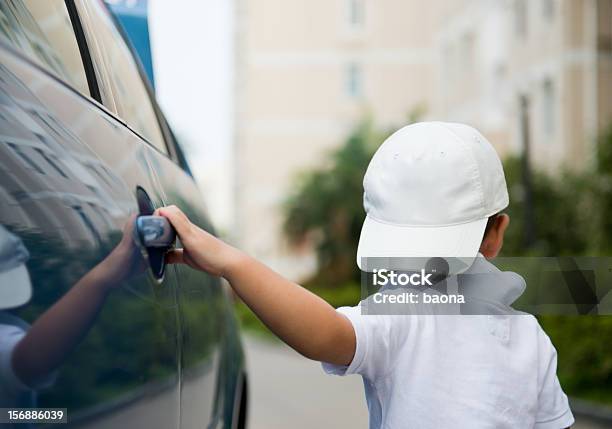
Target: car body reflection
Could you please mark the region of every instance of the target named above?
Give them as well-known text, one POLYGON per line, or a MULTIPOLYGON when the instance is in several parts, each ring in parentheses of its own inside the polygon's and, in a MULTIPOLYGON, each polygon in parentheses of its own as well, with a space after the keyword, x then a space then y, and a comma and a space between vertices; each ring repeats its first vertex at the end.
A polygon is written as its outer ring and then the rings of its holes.
POLYGON ((151 427, 164 428, 234 427, 246 377, 239 331, 228 290, 218 279, 183 267, 164 267, 164 249, 146 249, 149 268, 139 266, 125 251, 125 229, 137 215, 151 215, 156 206, 179 204, 199 225, 214 233, 202 198, 179 148, 125 44, 101 2, 50 0, 8 0, 0 5, 0 227, 0 273, 0 325, 8 325, 0 340, 5 342, 0 378, 16 376, 8 381, 0 380, 0 408, 22 404, 67 408, 70 427, 151 427), (21 272, 24 288, 16 287, 21 272), (88 296, 96 290, 104 291, 100 295, 88 296), (117 53, 109 63, 109 52, 117 53))

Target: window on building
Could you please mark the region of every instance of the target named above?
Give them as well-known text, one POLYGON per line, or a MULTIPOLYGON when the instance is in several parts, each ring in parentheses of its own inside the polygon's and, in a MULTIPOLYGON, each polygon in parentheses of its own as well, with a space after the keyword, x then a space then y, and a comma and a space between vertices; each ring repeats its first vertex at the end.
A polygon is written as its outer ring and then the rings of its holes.
POLYGON ((354 98, 358 98, 362 96, 363 92, 363 83, 362 70, 360 64, 352 63, 347 66, 346 73, 346 92, 349 97, 354 98))
POLYGON ((365 7, 364 0, 348 0, 348 18, 350 26, 354 28, 359 28, 363 27, 365 20, 365 7))
POLYGON ((542 0, 542 9, 543 15, 547 20, 551 20, 554 18, 555 8, 555 0, 542 0))
POLYGON ((28 57, 66 82, 85 95, 89 96, 89 90, 85 72, 79 49, 68 12, 64 0, 2 0, 0 4, 0 38, 28 57))
POLYGON ((514 8, 515 28, 516 34, 521 37, 526 37, 528 30, 528 9, 527 0, 514 0, 514 8))
POLYGON ((546 79, 542 85, 542 108, 543 130, 547 136, 551 136, 555 134, 556 123, 555 118, 556 100, 553 82, 549 79, 546 79))
POLYGON ((68 177, 64 171, 60 166, 61 165, 59 161, 54 156, 50 154, 46 154, 42 149, 36 148, 36 152, 49 164, 56 173, 63 177, 67 179, 68 177))
POLYGON ((26 165, 31 169, 35 171, 40 174, 45 175, 46 173, 20 146, 13 143, 8 143, 8 147, 10 147, 13 151, 22 161, 26 165))
POLYGON ((475 64, 475 37, 473 33, 466 33, 461 38, 460 53, 459 62, 460 60, 459 69, 459 74, 464 75, 471 73, 474 68, 475 64))
POLYGON ((72 207, 88 231, 90 232, 96 243, 101 243, 102 239, 95 225, 91 219, 85 211, 83 207, 76 205, 72 207))
POLYGON ((131 52, 107 12, 99 2, 88 2, 88 6, 102 9, 91 14, 93 31, 97 41, 101 46, 101 53, 104 57, 104 61, 110 75, 110 83, 119 116, 134 130, 144 137, 154 146, 162 152, 167 153, 167 149, 154 107, 145 83, 140 73, 139 68, 131 52))

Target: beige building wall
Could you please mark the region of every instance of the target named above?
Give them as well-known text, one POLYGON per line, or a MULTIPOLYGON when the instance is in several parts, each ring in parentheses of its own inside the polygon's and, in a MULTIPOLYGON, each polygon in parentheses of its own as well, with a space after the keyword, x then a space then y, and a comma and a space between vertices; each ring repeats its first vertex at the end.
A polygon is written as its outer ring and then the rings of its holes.
POLYGON ((241 246, 291 278, 299 279, 314 271, 316 261, 311 251, 289 251, 282 235, 282 203, 292 189, 297 173, 321 164, 330 150, 339 146, 358 122, 370 113, 378 125, 403 125, 412 110, 430 102, 435 81, 431 73, 435 57, 429 48, 432 43, 433 12, 416 0, 238 0, 237 118, 236 143, 237 177, 237 238, 241 246))
POLYGON ((416 0, 237 0, 236 169, 236 238, 240 246, 293 279, 302 279, 317 268, 312 250, 288 249, 282 234, 282 203, 292 189, 298 173, 324 162, 327 152, 340 145, 358 121, 370 113, 380 126, 402 126, 415 108, 425 108, 425 118, 464 122, 479 128, 502 154, 522 151, 523 141, 521 131, 521 96, 527 99, 532 161, 541 167, 556 171, 561 164, 584 169, 592 158, 594 138, 600 128, 612 122, 612 0, 433 0, 426 2, 416 0))
POLYGON ((448 0, 439 4, 439 23, 435 30, 436 50, 441 58, 433 117, 468 123, 480 129, 492 142, 501 154, 523 151, 521 97, 527 98, 531 160, 536 166, 555 171, 563 165, 573 168, 586 168, 592 160, 595 139, 598 133, 612 122, 612 0, 448 0))
POLYGON ((610 91, 610 51, 602 52, 598 42, 609 29, 612 19, 609 0, 545 0, 539 1, 515 0, 513 4, 511 41, 509 55, 511 95, 512 141, 517 150, 521 150, 523 143, 521 132, 521 96, 526 98, 532 161, 537 165, 552 171, 558 171, 561 165, 576 169, 585 168, 593 161, 595 139, 602 128, 611 122, 610 109, 612 98, 610 91))
POLYGON ((434 49, 439 59, 439 67, 433 72, 437 77, 437 81, 432 110, 430 114, 430 118, 466 123, 479 129, 491 142, 502 156, 510 151, 510 136, 508 124, 510 93, 508 82, 508 40, 510 8, 508 2, 497 0, 447 0, 439 2, 436 25, 434 29, 434 49))

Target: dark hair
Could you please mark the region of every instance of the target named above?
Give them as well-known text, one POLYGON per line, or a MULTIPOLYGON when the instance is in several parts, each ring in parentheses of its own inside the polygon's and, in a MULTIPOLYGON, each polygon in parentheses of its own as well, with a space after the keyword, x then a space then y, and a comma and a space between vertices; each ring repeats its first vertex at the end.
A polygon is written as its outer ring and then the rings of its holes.
POLYGON ((501 213, 502 212, 500 212, 493 215, 488 218, 487 222, 483 236, 483 240, 489 232, 493 226, 494 223, 497 218, 501 213))

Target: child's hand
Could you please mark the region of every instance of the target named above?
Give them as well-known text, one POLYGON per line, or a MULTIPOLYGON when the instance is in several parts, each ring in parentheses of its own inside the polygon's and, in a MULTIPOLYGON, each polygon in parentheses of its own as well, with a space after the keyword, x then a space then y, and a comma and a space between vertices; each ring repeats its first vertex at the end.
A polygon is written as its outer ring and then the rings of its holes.
POLYGON ((224 276, 227 272, 228 268, 240 257, 240 252, 192 223, 182 211, 177 207, 173 205, 157 209, 155 214, 163 216, 167 218, 175 229, 183 246, 183 249, 175 249, 169 252, 166 256, 167 263, 174 264, 181 263, 216 276, 224 276))
POLYGON ((118 287, 126 280, 143 272, 146 266, 141 253, 135 244, 133 231, 136 215, 132 214, 124 225, 122 239, 103 261, 100 262, 88 275, 95 279, 96 283, 107 290, 113 289, 118 287))

